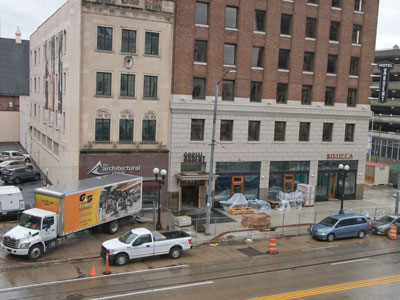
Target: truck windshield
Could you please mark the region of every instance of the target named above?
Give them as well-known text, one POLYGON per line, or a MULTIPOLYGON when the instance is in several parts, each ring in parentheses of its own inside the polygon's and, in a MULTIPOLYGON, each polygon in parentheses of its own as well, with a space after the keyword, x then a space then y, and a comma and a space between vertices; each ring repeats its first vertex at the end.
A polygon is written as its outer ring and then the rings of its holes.
POLYGON ((126 244, 130 244, 138 235, 129 231, 119 238, 117 239, 121 242, 126 244))
POLYGON ((22 214, 20 221, 20 226, 27 228, 33 229, 40 230, 41 224, 41 218, 39 217, 26 214, 22 214))

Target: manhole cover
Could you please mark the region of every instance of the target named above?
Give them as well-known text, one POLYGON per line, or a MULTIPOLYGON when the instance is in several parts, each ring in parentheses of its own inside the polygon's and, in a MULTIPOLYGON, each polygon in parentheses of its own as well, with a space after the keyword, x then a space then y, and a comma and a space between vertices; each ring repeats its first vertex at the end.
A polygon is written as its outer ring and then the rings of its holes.
POLYGON ((250 257, 251 256, 265 255, 264 254, 266 253, 261 252, 254 248, 250 247, 246 248, 237 249, 238 251, 250 257))
POLYGON ((66 300, 80 300, 85 298, 85 296, 81 294, 75 294, 67 296, 66 300))

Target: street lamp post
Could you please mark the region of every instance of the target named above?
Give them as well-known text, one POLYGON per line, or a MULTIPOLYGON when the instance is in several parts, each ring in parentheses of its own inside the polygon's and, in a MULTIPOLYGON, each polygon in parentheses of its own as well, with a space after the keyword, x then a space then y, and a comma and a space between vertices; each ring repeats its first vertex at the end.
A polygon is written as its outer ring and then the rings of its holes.
POLYGON ((339 167, 339 171, 338 174, 340 179, 342 179, 342 190, 341 201, 341 205, 340 209, 339 214, 344 214, 343 203, 345 191, 345 180, 347 176, 347 174, 350 168, 349 165, 347 165, 339 164, 338 169, 339 167))
POLYGON ((159 185, 158 205, 158 217, 156 226, 156 230, 162 230, 161 219, 161 192, 162 186, 165 182, 165 178, 167 174, 167 171, 164 169, 160 170, 159 168, 154 168, 153 171, 154 177, 155 175, 155 180, 159 185), (161 178, 157 177, 161 174, 161 178))
POLYGON ((219 85, 224 78, 228 73, 236 73, 236 70, 227 70, 221 78, 216 84, 215 97, 213 117, 212 138, 211 142, 210 165, 209 171, 208 192, 207 198, 206 215, 206 222, 205 235, 210 235, 209 229, 210 221, 211 202, 212 188, 212 179, 214 159, 215 140, 216 122, 217 109, 219 90, 219 85))

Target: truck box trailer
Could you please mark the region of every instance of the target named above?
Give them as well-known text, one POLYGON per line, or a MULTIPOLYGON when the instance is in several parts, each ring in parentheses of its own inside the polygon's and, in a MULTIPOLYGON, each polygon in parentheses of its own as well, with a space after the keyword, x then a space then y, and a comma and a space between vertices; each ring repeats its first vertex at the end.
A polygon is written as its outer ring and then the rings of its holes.
POLYGON ((0 216, 5 217, 16 216, 25 209, 25 206, 22 194, 19 188, 15 186, 2 186, 0 189, 0 216))

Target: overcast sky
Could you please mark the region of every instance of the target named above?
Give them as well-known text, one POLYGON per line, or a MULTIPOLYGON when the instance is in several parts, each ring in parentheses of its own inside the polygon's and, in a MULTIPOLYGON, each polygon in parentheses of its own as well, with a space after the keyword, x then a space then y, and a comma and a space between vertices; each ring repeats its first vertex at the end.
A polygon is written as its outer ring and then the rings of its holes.
MULTIPOLYGON (((0 0, 0 37, 15 38, 16 27, 19 26, 22 33, 22 39, 28 39, 38 26, 42 23, 63 4, 67 0, 0 0)), ((400 0, 380 0, 380 6, 376 49, 392 48, 394 44, 400 44, 400 30, 398 30, 398 20, 400 9, 400 0)))

